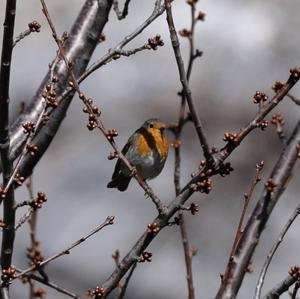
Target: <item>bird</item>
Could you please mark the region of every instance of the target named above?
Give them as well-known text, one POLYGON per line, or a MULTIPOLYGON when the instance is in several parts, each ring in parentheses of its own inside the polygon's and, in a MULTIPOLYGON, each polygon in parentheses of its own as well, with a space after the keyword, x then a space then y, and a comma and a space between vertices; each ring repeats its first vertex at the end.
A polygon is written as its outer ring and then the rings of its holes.
MULTIPOLYGON (((161 172, 165 164, 168 154, 169 145, 165 133, 166 125, 160 120, 156 118, 152 118, 145 121, 144 124, 131 135, 121 152, 135 169, 137 173, 144 181, 152 179, 158 176, 161 172)), ((127 189, 133 174, 123 162, 120 158, 118 158, 111 180, 107 185, 108 188, 116 188, 120 191, 124 191, 127 189)))

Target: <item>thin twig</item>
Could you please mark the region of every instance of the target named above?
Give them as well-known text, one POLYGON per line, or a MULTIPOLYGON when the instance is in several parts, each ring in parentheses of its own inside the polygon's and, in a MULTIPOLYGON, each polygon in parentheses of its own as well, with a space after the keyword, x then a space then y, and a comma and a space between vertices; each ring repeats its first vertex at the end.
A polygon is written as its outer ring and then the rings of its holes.
MULTIPOLYGON (((38 243, 36 238, 37 226, 37 218, 38 212, 39 211, 36 210, 32 211, 31 216, 28 220, 28 222, 30 230, 31 252, 35 253, 38 243)), ((30 202, 34 202, 33 182, 32 177, 33 176, 30 176, 26 184, 27 189, 29 194, 30 202)), ((35 286, 34 282, 30 279, 29 278, 30 288, 29 299, 34 299, 34 292, 35 286)))
POLYGON ((259 299, 261 295, 261 292, 266 274, 269 266, 276 251, 283 240, 284 237, 290 227, 294 221, 300 213, 300 203, 296 208, 283 228, 278 237, 276 241, 269 252, 262 268, 260 274, 256 287, 254 298, 255 299, 259 299))
POLYGON ((23 275, 38 269, 48 264, 54 260, 64 255, 70 254, 70 251, 74 248, 82 243, 105 227, 114 223, 114 217, 109 215, 103 223, 98 226, 85 236, 82 237, 72 244, 65 249, 54 255, 44 260, 37 265, 34 265, 24 270, 20 273, 16 275, 14 279, 21 277, 23 275))
POLYGON ((18 209, 25 206, 30 206, 35 202, 31 200, 26 200, 22 202, 16 204, 14 208, 17 210, 18 209))
MULTIPOLYGON (((116 270, 119 266, 120 258, 120 251, 117 249, 113 255, 112 256, 112 257, 115 262, 116 270)), ((116 297, 119 296, 120 292, 121 294, 122 287, 121 283, 118 284, 118 288, 117 292, 116 297)))
POLYGON ((297 293, 300 287, 300 282, 298 281, 297 281, 294 286, 294 287, 293 291, 291 295, 291 299, 296 299, 297 297, 297 293))
POLYGON ((276 126, 276 131, 278 136, 280 140, 285 147, 287 140, 287 139, 283 131, 283 127, 285 123, 284 120, 284 119, 281 113, 274 113, 272 116, 271 123, 276 126))
POLYGON ((124 296, 128 286, 130 280, 135 269, 137 265, 137 263, 135 263, 131 268, 125 280, 123 285, 121 285, 120 289, 120 293, 117 295, 115 299, 122 299, 124 296))
POLYGON ((10 298, 8 290, 8 288, 1 288, 1 298, 4 299, 9 299, 10 298))
POLYGON ((119 8, 119 5, 118 0, 114 0, 113 3, 113 8, 116 13, 117 16, 119 20, 125 19, 128 14, 128 10, 129 4, 131 0, 126 0, 125 4, 124 5, 123 11, 122 12, 119 8))
MULTIPOLYGON (((32 131, 27 133, 26 141, 25 141, 21 155, 20 155, 16 164, 14 167, 12 174, 9 180, 5 186, 4 192, 8 192, 7 191, 13 183, 16 176, 20 168, 22 162, 28 152, 27 147, 32 141, 34 139, 35 135, 35 130, 32 131)), ((38 128, 39 128, 43 121, 43 117, 45 112, 46 106, 45 99, 42 103, 43 107, 38 119, 35 125, 37 129, 38 128)))
MULTIPOLYGON (((181 135, 184 124, 190 119, 190 114, 185 118, 185 109, 186 97, 184 91, 180 91, 181 98, 181 102, 177 126, 175 128, 173 132, 175 136, 174 149, 174 155, 175 159, 174 168, 174 179, 175 191, 177 197, 180 192, 181 188, 180 184, 181 164, 181 135)), ((191 250, 189 243, 185 214, 180 210, 178 214, 180 228, 180 232, 184 254, 186 269, 186 275, 188 290, 188 299, 195 299, 195 292, 193 280, 192 261, 193 256, 191 250)), ((188 67, 186 76, 188 81, 189 81, 192 69, 193 63, 196 58, 194 54, 194 31, 196 19, 195 18, 195 6, 193 3, 191 6, 191 23, 189 40, 190 48, 188 67)))
POLYGON ((188 82, 185 71, 185 69, 180 49, 180 45, 179 41, 175 27, 172 14, 171 1, 169 0, 164 0, 166 9, 168 26, 169 26, 170 36, 175 56, 179 72, 181 82, 187 101, 191 114, 192 119, 203 151, 204 156, 210 166, 215 162, 210 152, 209 146, 205 135, 203 131, 203 127, 200 119, 197 112, 195 104, 193 100, 191 91, 188 82))
POLYGON ((18 42, 19 42, 27 36, 34 32, 40 32, 41 25, 36 21, 33 21, 28 24, 29 29, 26 30, 20 33, 15 39, 13 43, 13 47, 15 47, 18 42))
MULTIPOLYGON (((112 57, 125 47, 125 46, 135 38, 141 33, 156 19, 161 15, 162 15, 165 10, 165 6, 160 4, 162 0, 156 0, 153 11, 152 12, 150 16, 139 26, 130 34, 126 36, 113 48, 106 54, 97 61, 92 64, 78 79, 78 83, 80 83, 84 80, 92 73, 96 70, 108 63, 110 60, 111 62, 112 57)), ((69 91, 73 89, 71 87, 70 90, 67 90, 66 93, 71 92, 69 91)), ((65 96, 63 93, 61 97, 65 96)))
POLYGON ((15 231, 16 231, 23 225, 31 218, 33 213, 34 213, 34 209, 33 208, 29 208, 27 212, 22 216, 21 217, 18 222, 15 226, 15 231))
MULTIPOLYGON (((64 288, 59 286, 52 282, 46 280, 34 274, 30 273, 30 274, 23 275, 31 280, 34 280, 57 291, 58 292, 66 295, 72 298, 76 299, 80 299, 81 297, 78 295, 64 288)), ((22 273, 24 270, 19 269, 14 267, 18 273, 22 273)))
POLYGON ((256 186, 260 181, 261 180, 260 175, 263 168, 264 163, 262 160, 260 163, 256 165, 256 172, 249 191, 244 196, 244 203, 242 212, 240 218, 235 237, 231 251, 230 255, 230 259, 234 253, 236 249, 236 246, 242 234, 244 220, 248 206, 252 198, 254 190, 256 186))
POLYGON ((287 141, 287 139, 283 131, 283 127, 278 124, 276 126, 276 131, 280 141, 281 141, 283 145, 285 145, 287 141))
POLYGON ((177 214, 179 215, 181 238, 184 251, 185 262, 186 268, 186 277, 188 289, 188 299, 195 299, 195 292, 193 280, 192 261, 193 256, 191 248, 189 244, 188 235, 187 231, 186 218, 182 211, 181 211, 177 214))
POLYGON ((19 34, 15 39, 13 45, 14 48, 18 42, 19 42, 27 36, 31 34, 32 33, 31 30, 28 29, 24 31, 19 34))
POLYGON ((266 103, 262 109, 260 109, 253 119, 240 130, 233 142, 228 142, 226 146, 220 151, 218 155, 215 156, 215 158, 218 162, 218 164, 225 160, 230 154, 244 139, 250 132, 258 127, 260 122, 280 103, 288 93, 300 79, 300 68, 295 68, 290 70, 290 75, 287 81, 268 103, 266 103))
POLYGON ((300 99, 296 98, 296 97, 289 93, 288 92, 287 97, 291 99, 295 104, 300 105, 300 99))
POLYGON ((115 51, 115 55, 120 55, 128 57, 137 53, 144 50, 150 50, 151 48, 148 43, 147 43, 143 45, 134 49, 128 50, 124 50, 122 49, 115 51))

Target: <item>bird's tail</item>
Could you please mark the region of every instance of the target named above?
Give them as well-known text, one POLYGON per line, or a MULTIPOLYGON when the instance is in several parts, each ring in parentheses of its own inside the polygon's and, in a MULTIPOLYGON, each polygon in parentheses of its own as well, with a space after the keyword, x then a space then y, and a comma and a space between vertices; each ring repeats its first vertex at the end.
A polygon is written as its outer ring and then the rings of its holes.
POLYGON ((116 188, 120 191, 125 191, 128 187, 129 183, 131 179, 131 177, 129 176, 125 176, 124 174, 120 173, 117 177, 111 180, 107 185, 108 188, 116 188))

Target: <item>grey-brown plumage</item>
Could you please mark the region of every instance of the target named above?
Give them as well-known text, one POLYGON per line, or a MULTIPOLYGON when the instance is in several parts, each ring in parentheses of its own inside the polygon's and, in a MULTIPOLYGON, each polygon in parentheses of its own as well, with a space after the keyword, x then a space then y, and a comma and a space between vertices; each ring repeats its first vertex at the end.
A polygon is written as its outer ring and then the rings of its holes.
MULTIPOLYGON (((133 134, 131 136, 122 151, 123 155, 127 158, 131 165, 135 167, 139 176, 144 180, 151 179, 159 175, 162 170, 166 160, 168 152, 168 143, 164 133, 165 125, 159 119, 149 119, 133 134)), ((128 169, 120 159, 118 159, 112 176, 112 180, 107 185, 108 188, 116 188, 121 191, 125 191, 127 188, 132 177, 132 175, 128 169)))

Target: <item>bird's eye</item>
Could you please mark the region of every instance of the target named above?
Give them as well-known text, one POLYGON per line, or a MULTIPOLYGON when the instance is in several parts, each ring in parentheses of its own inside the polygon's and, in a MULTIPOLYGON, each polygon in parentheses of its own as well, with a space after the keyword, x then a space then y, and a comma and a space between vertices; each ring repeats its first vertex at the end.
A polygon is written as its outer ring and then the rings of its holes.
POLYGON ((153 123, 150 123, 149 126, 151 128, 155 127, 154 126, 153 123))

